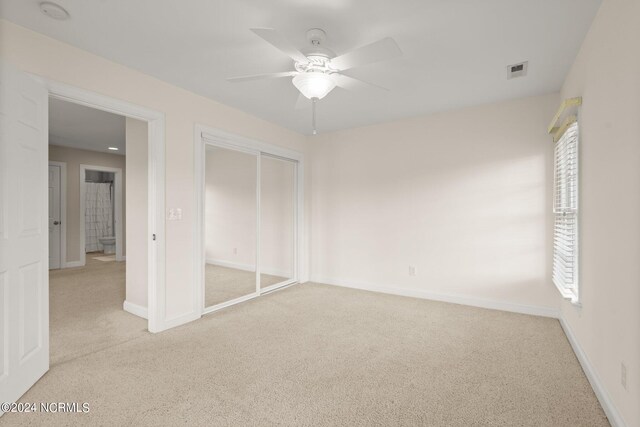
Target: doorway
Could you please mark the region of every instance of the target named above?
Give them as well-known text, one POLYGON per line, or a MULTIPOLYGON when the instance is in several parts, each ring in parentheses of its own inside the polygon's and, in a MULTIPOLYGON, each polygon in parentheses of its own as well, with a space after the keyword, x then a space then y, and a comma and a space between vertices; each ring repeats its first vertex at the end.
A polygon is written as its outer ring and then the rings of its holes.
POLYGON ((112 256, 118 262, 125 261, 123 254, 123 224, 126 211, 123 217, 123 198, 122 194, 123 180, 123 172, 121 168, 114 168, 103 166, 80 164, 80 179, 79 183, 80 205, 79 215, 80 221, 80 237, 79 242, 82 265, 86 265, 86 253, 101 253, 107 256, 112 256))
POLYGON ((111 113, 57 99, 49 99, 48 121, 50 258, 49 273, 49 310, 50 364, 55 365, 101 349, 112 347, 145 334, 147 302, 146 249, 147 239, 145 229, 135 226, 147 219, 146 205, 127 204, 125 198, 136 197, 147 188, 146 167, 147 123, 111 113), (62 197, 62 167, 72 178, 65 180, 66 195, 62 197), (66 206, 68 214, 62 222, 60 206, 66 206), (64 233, 68 241, 61 245, 62 224, 66 225, 64 233), (62 264, 60 253, 65 253, 69 261, 62 264), (132 254, 129 260, 125 260, 125 252, 132 254), (142 129, 139 135, 130 129, 142 129), (134 227, 126 227, 126 223, 133 223, 134 227))
MULTIPOLYGON (((144 224, 137 224, 147 231, 144 243, 146 263, 145 269, 146 283, 145 295, 147 302, 147 309, 129 305, 127 310, 147 319, 147 329, 151 332, 159 332, 176 325, 166 319, 164 302, 165 294, 165 246, 164 225, 165 197, 164 178, 165 162, 164 153, 165 149, 164 132, 165 123, 164 114, 128 103, 53 81, 39 79, 45 86, 51 99, 64 101, 119 115, 145 123, 148 130, 146 137, 147 142, 144 149, 147 186, 143 194, 138 194, 137 200, 142 196, 147 214, 144 224)), ((73 266, 67 259, 67 266, 73 266)))
POLYGON ((49 236, 49 269, 59 269, 66 265, 66 184, 67 174, 65 162, 58 162, 49 160, 48 165, 48 214, 49 236))
POLYGON ((209 313, 300 282, 300 262, 303 195, 303 157, 301 153, 264 143, 197 126, 195 144, 197 191, 196 211, 199 215, 196 234, 198 249, 195 265, 201 288, 201 305, 203 313, 209 313))

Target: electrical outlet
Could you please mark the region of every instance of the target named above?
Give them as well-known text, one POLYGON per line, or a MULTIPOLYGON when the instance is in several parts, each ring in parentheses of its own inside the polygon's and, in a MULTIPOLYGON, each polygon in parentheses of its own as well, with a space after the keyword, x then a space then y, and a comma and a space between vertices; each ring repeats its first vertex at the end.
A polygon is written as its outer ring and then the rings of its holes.
POLYGON ((414 266, 409 266, 409 275, 412 276, 416 276, 416 267, 414 266))
POLYGON ((238 250, 237 248, 233 248, 233 254, 236 255, 238 254, 238 250))
POLYGON ((627 369, 625 364, 623 363, 625 362, 621 362, 621 384, 626 391, 627 387, 627 369))

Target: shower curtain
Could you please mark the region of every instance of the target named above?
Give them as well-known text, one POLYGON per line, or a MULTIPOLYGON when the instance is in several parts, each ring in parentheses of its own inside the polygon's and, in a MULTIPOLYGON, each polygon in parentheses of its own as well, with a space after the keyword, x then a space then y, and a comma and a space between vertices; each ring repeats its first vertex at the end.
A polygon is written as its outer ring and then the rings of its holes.
POLYGON ((103 248, 99 241, 99 238, 114 235, 113 224, 113 210, 111 189, 112 187, 111 183, 97 183, 85 182, 85 252, 103 251, 103 248))

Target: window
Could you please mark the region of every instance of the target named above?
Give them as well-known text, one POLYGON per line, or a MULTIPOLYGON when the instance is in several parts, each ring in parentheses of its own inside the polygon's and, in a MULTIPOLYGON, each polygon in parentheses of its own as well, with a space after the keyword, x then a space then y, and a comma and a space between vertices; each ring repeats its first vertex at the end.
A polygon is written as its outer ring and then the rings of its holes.
POLYGON ((553 280, 562 295, 575 303, 579 303, 578 274, 578 139, 578 123, 574 121, 566 130, 555 145, 554 174, 554 201, 553 205, 554 221, 553 280))

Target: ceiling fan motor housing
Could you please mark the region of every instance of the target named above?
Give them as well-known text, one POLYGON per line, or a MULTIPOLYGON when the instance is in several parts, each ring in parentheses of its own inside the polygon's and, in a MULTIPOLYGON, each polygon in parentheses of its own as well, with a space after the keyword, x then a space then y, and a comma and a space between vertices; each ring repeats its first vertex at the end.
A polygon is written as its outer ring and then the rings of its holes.
POLYGON ((314 28, 309 30, 308 30, 306 34, 307 40, 312 43, 310 44, 317 45, 318 45, 322 43, 326 38, 326 32, 323 30, 318 28, 314 28))
POLYGON ((326 34, 324 30, 318 28, 314 28, 307 31, 306 36, 311 46, 303 50, 303 54, 311 60, 317 58, 324 58, 325 61, 332 58, 336 57, 336 53, 322 45, 323 42, 326 38, 326 34))

